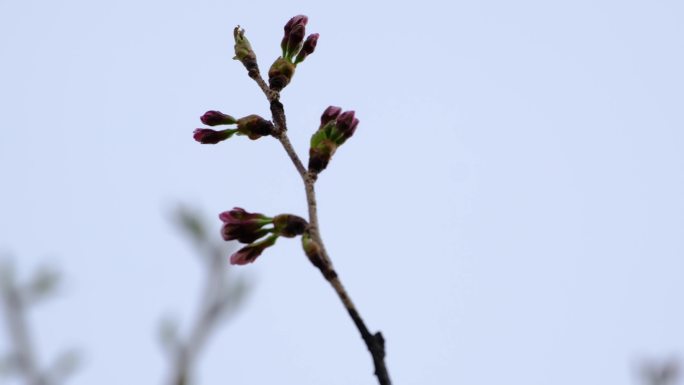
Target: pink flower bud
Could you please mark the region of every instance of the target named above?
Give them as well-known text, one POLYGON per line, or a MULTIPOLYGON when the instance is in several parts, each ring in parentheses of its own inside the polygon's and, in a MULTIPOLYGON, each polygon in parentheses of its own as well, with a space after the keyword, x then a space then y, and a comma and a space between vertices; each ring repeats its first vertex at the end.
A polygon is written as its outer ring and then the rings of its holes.
POLYGON ((202 128, 197 128, 193 134, 193 138, 198 142, 205 144, 215 144, 225 140, 231 137, 237 130, 233 129, 229 129, 217 131, 217 130, 202 128))
POLYGON ((238 240, 243 243, 251 243, 272 231, 268 229, 262 229, 262 227, 273 222, 273 219, 258 213, 250 213, 239 207, 236 207, 231 210, 222 213, 218 216, 224 223, 221 229, 221 233, 224 240, 238 240))
POLYGON ((285 58, 291 59, 297 52, 292 52, 290 46, 295 47, 303 40, 305 32, 305 27, 309 19, 304 15, 297 15, 289 20, 284 27, 284 36, 281 42, 282 56, 285 58), (293 43, 298 39, 299 39, 299 43, 293 43), (302 38, 298 38, 300 34, 302 38), (293 32, 295 36, 293 37, 293 32))
POLYGON ((339 116, 342 111, 343 110, 339 107, 335 106, 329 106, 323 113, 321 116, 321 127, 325 126, 328 122, 335 120, 339 116))
POLYGON ((298 15, 293 17, 288 21, 284 27, 284 31, 287 36, 292 30, 292 28, 296 25, 301 25, 305 26, 308 22, 308 17, 304 15, 298 15))
POLYGON ((212 111, 208 111, 200 118, 203 123, 209 126, 224 125, 228 125, 237 123, 236 119, 229 115, 222 113, 218 111, 212 111))
POLYGON ((307 56, 313 53, 316 47, 319 36, 320 34, 316 33, 308 36, 296 58, 295 63, 303 62, 307 56))
POLYGON ((270 220, 271 218, 259 213, 250 213, 242 208, 238 207, 234 207, 232 210, 226 211, 219 214, 219 219, 225 223, 235 223, 249 221, 257 221, 270 220))
POLYGON ((263 240, 249 245, 242 248, 230 256, 230 263, 234 265, 243 265, 254 262, 255 259, 262 254, 265 249, 273 245, 276 241, 278 237, 273 235, 263 240))
POLYGON ((337 144, 340 145, 344 143, 348 138, 352 137, 360 121, 356 118, 353 118, 350 124, 348 126, 346 121, 342 124, 337 124, 337 129, 342 136, 337 140, 337 144))
POLYGON ((345 111, 337 117, 336 121, 337 129, 343 132, 348 130, 351 126, 354 120, 355 116, 355 111, 345 111))
POLYGON ((286 54, 286 58, 291 60, 300 50, 306 33, 305 26, 300 24, 293 27, 290 33, 287 45, 286 54))

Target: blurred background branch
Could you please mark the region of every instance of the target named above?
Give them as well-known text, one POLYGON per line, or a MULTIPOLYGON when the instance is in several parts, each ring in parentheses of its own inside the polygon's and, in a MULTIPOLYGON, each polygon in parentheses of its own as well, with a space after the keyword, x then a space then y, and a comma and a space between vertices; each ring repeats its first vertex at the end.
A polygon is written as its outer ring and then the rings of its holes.
POLYGON ((640 368, 640 374, 644 385, 675 385, 679 383, 680 367, 678 360, 671 358, 671 359, 660 361, 651 360, 641 363, 640 368))
POLYGON ((244 300, 249 288, 247 281, 242 277, 232 275, 227 262, 230 248, 225 242, 217 241, 217 237, 209 236, 202 217, 196 210, 180 205, 173 214, 174 222, 180 230, 195 246, 204 269, 204 285, 201 292, 196 313, 185 337, 180 335, 178 322, 170 316, 163 318, 159 329, 160 341, 169 358, 170 367, 166 385, 183 385, 191 383, 198 357, 212 333, 225 321, 235 313, 244 300))
POLYGON ((55 385, 63 383, 75 370, 78 365, 78 354, 74 351, 67 351, 59 355, 52 364, 45 369, 41 369, 37 355, 28 320, 28 312, 30 307, 43 301, 55 292, 60 282, 60 275, 54 268, 46 266, 39 267, 25 283, 19 282, 14 266, 10 258, 2 258, 0 262, 0 293, 6 330, 10 344, 10 350, 4 353, 0 359, 0 376, 7 377, 12 376, 20 378, 28 385, 55 385))

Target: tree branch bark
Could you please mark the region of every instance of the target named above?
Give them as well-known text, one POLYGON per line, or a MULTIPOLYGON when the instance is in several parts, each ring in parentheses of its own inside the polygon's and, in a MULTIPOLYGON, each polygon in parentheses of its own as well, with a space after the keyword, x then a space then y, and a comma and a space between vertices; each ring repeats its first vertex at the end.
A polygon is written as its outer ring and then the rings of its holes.
POLYGON ((321 247, 323 262, 322 266, 317 266, 325 278, 330 284, 340 299, 361 335, 372 357, 376 376, 380 385, 392 385, 385 362, 385 339, 379 331, 372 334, 367 327, 334 269, 332 262, 326 250, 321 236, 317 212, 317 206, 315 190, 316 175, 308 172, 293 147, 287 135, 286 117, 283 104, 279 100, 279 93, 268 88, 259 71, 249 70, 249 75, 259 86, 269 101, 274 125, 276 129, 274 136, 279 140, 303 181, 306 195, 310 228, 309 231, 313 240, 321 247))
POLYGON ((26 380, 28 385, 48 385, 48 382, 41 372, 36 361, 33 347, 33 343, 28 328, 28 322, 26 318, 26 305, 18 288, 12 284, 12 282, 8 282, 2 286, 2 293, 6 322, 9 336, 13 346, 13 353, 16 358, 17 369, 26 380))

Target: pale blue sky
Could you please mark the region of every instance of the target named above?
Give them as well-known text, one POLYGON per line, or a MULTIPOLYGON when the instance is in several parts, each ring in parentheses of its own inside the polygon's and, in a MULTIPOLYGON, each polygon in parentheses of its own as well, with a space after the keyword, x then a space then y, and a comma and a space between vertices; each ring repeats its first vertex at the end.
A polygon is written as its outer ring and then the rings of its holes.
MULTIPOLYGON (((515 384, 594 385, 634 383, 633 365, 644 357, 684 356, 684 312, 680 306, 684 285, 684 4, 678 1, 611 1, 347 2, 119 1, 115 2, 0 0, 0 179, 0 251, 15 255, 24 273, 46 260, 60 266, 68 279, 60 297, 31 314, 43 361, 63 347, 78 346, 88 357, 71 385, 159 384, 167 368, 155 339, 155 327, 164 312, 192 313, 200 272, 189 246, 168 223, 168 212, 178 201, 189 202, 211 216, 236 205, 267 213, 305 213, 304 194, 296 173, 275 140, 238 138, 216 146, 201 146, 190 138, 202 112, 215 108, 237 116, 269 113, 262 95, 232 56, 232 27, 244 25, 264 71, 278 55, 283 23, 299 12, 310 16, 308 30, 321 35, 316 53, 300 66, 292 84, 283 92, 292 141, 302 155, 323 109, 332 104, 356 110, 361 123, 354 138, 339 150, 318 185, 322 232, 339 272, 370 327, 382 330, 388 342, 388 365, 395 384, 515 384)), ((302 256, 296 241, 285 240, 242 271, 255 279, 257 289, 241 314, 214 338, 199 367, 200 384, 375 384, 370 357, 334 293, 302 256)), ((0 333, 0 350, 8 344, 0 333)))

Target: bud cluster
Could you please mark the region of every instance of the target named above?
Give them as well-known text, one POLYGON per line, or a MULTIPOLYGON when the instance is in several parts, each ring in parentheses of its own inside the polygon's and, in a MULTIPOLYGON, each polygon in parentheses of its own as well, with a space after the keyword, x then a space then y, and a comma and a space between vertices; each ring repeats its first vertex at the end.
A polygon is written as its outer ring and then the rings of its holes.
POLYGON ((194 131, 193 136, 195 140, 203 144, 215 144, 230 138, 235 134, 247 136, 251 139, 255 140, 263 136, 267 136, 272 134, 274 130, 273 124, 269 121, 257 115, 249 115, 239 119, 236 119, 229 115, 216 111, 208 111, 199 119, 205 124, 209 126, 228 125, 237 124, 237 128, 233 129, 216 130, 205 128, 199 128, 194 131))
POLYGON ((221 235, 225 241, 236 240, 247 245, 231 255, 230 260, 231 264, 243 265, 253 262, 267 248, 274 245, 279 236, 290 238, 303 234, 308 227, 308 223, 301 217, 290 214, 281 214, 274 217, 268 217, 259 213, 250 213, 236 206, 232 210, 221 213, 219 217, 224 224, 221 229, 221 235))
POLYGON ((281 43, 282 56, 277 59, 272 65, 269 70, 269 85, 271 89, 279 91, 289 84, 295 71, 295 67, 306 59, 306 57, 314 52, 319 37, 318 33, 311 34, 304 39, 306 32, 306 25, 309 19, 304 15, 297 15, 289 20, 284 27, 284 36, 281 43))
MULTIPOLYGON (((222 222, 221 235, 225 241, 236 240, 246 245, 231 256, 229 261, 233 264, 244 265, 252 262, 267 248, 275 244, 280 236, 290 238, 302 235, 302 245, 305 253, 314 265, 318 267, 328 279, 335 274, 328 264, 322 248, 312 237, 309 225, 305 219, 291 214, 283 214, 272 217, 257 213, 251 213, 237 207, 218 215, 222 222)), ((322 113, 320 126, 311 138, 308 168, 309 173, 315 175, 325 169, 336 150, 353 135, 359 122, 354 111, 342 111, 341 107, 330 106, 322 113)), ((284 36, 281 42, 282 56, 278 57, 269 69, 269 87, 275 91, 280 91, 289 84, 295 72, 296 66, 314 52, 320 35, 316 33, 306 36, 306 26, 309 19, 304 15, 297 15, 289 20, 284 27, 284 36)), ((215 144, 228 139, 235 135, 242 135, 254 140, 264 136, 276 135, 274 124, 258 115, 250 115, 237 119, 230 115, 212 110, 207 112, 200 118, 203 124, 212 128, 197 128, 193 134, 195 140, 204 144, 215 144), (213 129, 217 126, 235 126, 230 128, 213 129)), ((244 30, 238 26, 233 30, 235 58, 247 68, 249 75, 263 86, 257 63, 257 59, 244 30)))
POLYGON ((311 137, 308 168, 310 172, 317 174, 326 168, 337 148, 353 135, 359 122, 355 115, 355 111, 348 111, 342 112, 341 107, 329 106, 323 113, 321 117, 321 123, 318 130, 311 137))

